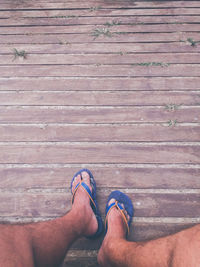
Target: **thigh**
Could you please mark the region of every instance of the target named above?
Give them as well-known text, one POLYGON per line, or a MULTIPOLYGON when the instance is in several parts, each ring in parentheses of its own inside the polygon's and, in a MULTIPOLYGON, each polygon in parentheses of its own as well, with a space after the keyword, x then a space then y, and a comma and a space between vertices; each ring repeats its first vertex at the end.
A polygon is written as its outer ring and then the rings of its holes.
POLYGON ((172 267, 199 267, 200 265, 200 224, 196 226, 191 228, 177 234, 178 238, 174 249, 174 257, 172 267))

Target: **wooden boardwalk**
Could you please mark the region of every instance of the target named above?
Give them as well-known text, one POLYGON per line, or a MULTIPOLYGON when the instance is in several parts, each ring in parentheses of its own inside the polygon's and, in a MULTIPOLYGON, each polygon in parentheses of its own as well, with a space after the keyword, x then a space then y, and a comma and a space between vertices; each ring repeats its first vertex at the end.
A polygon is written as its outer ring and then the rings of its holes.
MULTIPOLYGON (((119 189, 128 194, 134 202, 135 216, 131 231, 130 240, 146 240, 166 235, 200 222, 200 55, 200 1, 143 1, 69 0, 44 0, 34 1, 12 0, 0 0, 0 178, 0 221, 16 222, 41 221, 63 215, 70 207, 71 194, 69 188, 73 174, 82 167, 90 168, 97 180, 100 208, 103 215, 107 196, 113 189, 119 189)), ((90 241, 83 239, 76 242, 66 258, 64 266, 97 266, 96 256, 102 240, 90 241)))

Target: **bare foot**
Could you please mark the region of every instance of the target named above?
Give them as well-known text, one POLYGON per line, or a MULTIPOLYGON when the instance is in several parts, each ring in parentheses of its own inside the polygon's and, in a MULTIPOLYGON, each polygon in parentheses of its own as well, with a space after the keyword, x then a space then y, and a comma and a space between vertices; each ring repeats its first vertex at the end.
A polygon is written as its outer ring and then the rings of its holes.
MULTIPOLYGON (((75 194, 75 195, 72 207, 72 211, 74 212, 81 222, 81 225, 79 225, 79 229, 80 235, 89 236, 95 234, 98 228, 98 223, 95 215, 90 205, 90 199, 88 195, 81 185, 75 194)), ((92 188, 90 182, 90 177, 88 173, 84 171, 83 173, 82 171, 82 178, 79 174, 74 180, 72 186, 72 192, 74 192, 74 190, 77 184, 82 181, 86 184, 87 184, 91 191, 92 193, 92 188)))
MULTIPOLYGON (((98 254, 98 261, 100 265, 100 266, 107 267, 111 267, 108 256, 109 254, 109 249, 112 245, 112 241, 118 239, 125 239, 126 237, 127 228, 121 213, 116 207, 112 208, 107 217, 107 232, 101 247, 98 254)), ((124 209, 124 214, 126 217, 129 221, 129 217, 126 211, 124 209)), ((109 205, 115 202, 115 199, 111 199, 109 202, 109 205)), ((123 203, 121 205, 124 207, 123 203)))

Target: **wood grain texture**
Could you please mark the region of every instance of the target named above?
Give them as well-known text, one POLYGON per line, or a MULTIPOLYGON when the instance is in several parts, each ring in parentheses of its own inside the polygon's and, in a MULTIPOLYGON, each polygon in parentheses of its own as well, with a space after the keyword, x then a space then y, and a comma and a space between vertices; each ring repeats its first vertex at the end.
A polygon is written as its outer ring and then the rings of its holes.
POLYGON ((1 77, 47 77, 45 76, 52 77, 64 77, 86 77, 120 77, 139 77, 144 76, 148 77, 161 76, 168 77, 172 76, 179 77, 185 76, 185 72, 190 77, 200 77, 200 65, 192 64, 181 65, 181 64, 166 66, 146 66, 130 65, 116 66, 100 65, 71 65, 47 66, 41 65, 37 66, 33 65, 19 66, 0 66, 1 77))
POLYGON ((89 54, 100 54, 111 53, 111 54, 115 53, 119 54, 124 51, 127 53, 150 53, 154 52, 158 53, 181 53, 179 52, 191 53, 195 52, 196 53, 200 51, 200 46, 196 45, 197 46, 192 46, 186 42, 179 42, 175 43, 143 43, 145 44, 137 43, 132 44, 128 43, 123 44, 117 43, 106 43, 103 47, 101 43, 95 43, 85 44, 87 43, 79 44, 81 43, 75 44, 46 44, 40 45, 42 44, 25 44, 27 45, 20 44, 16 46, 12 45, 0 45, 1 50, 0 54, 5 54, 14 55, 13 49, 15 48, 19 51, 24 50, 27 54, 27 60, 28 58, 28 54, 74 54, 86 53, 89 54))
POLYGON ((0 163, 25 163, 29 164, 36 163, 66 163, 86 164, 91 163, 164 163, 187 163, 200 164, 200 153, 199 144, 187 145, 183 144, 173 145, 169 144, 165 145, 160 144, 156 144, 115 143, 90 143, 69 143, 65 144, 55 143, 47 144, 43 143, 25 144, 2 144, 1 146, 0 163))
MULTIPOLYGON (((110 188, 110 190, 114 187, 120 189, 175 189, 181 190, 188 189, 200 189, 200 182, 199 178, 200 172, 200 166, 194 167, 185 165, 183 166, 163 166, 159 164, 155 165, 148 165, 143 164, 142 166, 134 165, 127 166, 126 164, 119 165, 115 164, 106 165, 100 165, 88 164, 83 166, 91 169, 95 177, 99 189, 106 188, 110 188)), ((1 190, 5 189, 10 191, 20 189, 24 190, 37 189, 45 189, 53 191, 60 190, 58 189, 66 190, 70 188, 71 179, 80 168, 83 165, 62 165, 64 164, 56 165, 34 165, 28 166, 20 164, 13 166, 14 165, 9 166, 1 164, 0 167, 0 188, 1 190)))
POLYGON ((172 103, 177 106, 177 109, 181 107, 182 105, 186 106, 190 106, 200 105, 200 91, 176 91, 172 92, 158 91, 126 91, 106 91, 100 92, 92 91, 83 91, 85 92, 73 91, 34 91, 30 92, 26 91, 0 91, 0 105, 9 105, 13 106, 18 105, 47 105, 60 106, 64 105, 73 106, 152 106, 156 105, 161 106, 166 106, 166 110, 167 109, 166 105, 172 103))
POLYGON ((70 91, 75 90, 83 91, 88 90, 92 91, 97 90, 101 91, 108 90, 112 91, 135 90, 133 91, 148 90, 152 91, 159 90, 165 90, 170 91, 186 90, 199 91, 200 89, 200 77, 131 77, 133 78, 127 77, 122 78, 116 77, 100 77, 96 78, 86 77, 83 78, 79 77, 6 77, 4 78, 0 78, 0 90, 24 90, 28 91, 43 90, 53 91, 57 90, 61 91, 70 90, 70 91))
MULTIPOLYGON (((200 59, 199 55, 200 47, 200 1, 111 1, 91 0, 85 1, 43 0, 35 1, 0 0, 0 165, 0 204, 1 221, 20 222, 52 219, 65 214, 71 207, 70 183, 75 172, 84 167, 91 169, 96 179, 98 200, 103 217, 107 197, 111 191, 118 189, 130 196, 136 209, 129 240, 143 241, 174 233, 199 222, 200 158, 200 128, 199 124, 200 98, 200 59), (18 56, 14 60, 14 50, 27 52, 26 60, 18 56), (140 66, 136 64, 158 62, 162 66, 140 66), (95 30, 108 32, 107 36, 103 33, 95 39, 93 35, 95 30)), ((82 238, 74 243, 65 260, 63 266, 90 266, 97 267, 97 253, 103 238, 93 241, 89 241, 82 238)))
MULTIPOLYGON (((198 56, 200 54, 198 53, 144 53, 146 54, 140 53, 128 53, 122 50, 121 53, 109 54, 40 54, 38 57, 38 54, 28 54, 26 60, 17 57, 14 61, 14 54, 5 55, 0 55, 0 65, 30 65, 37 64, 54 65, 52 64, 61 65, 115 65, 114 68, 119 67, 118 65, 130 64, 134 64, 138 63, 139 64, 147 62, 156 62, 172 64, 199 64, 200 60, 198 56)), ((196 66, 198 69, 198 65, 194 65, 193 68, 196 66)))
POLYGON ((19 4, 17 1, 9 1, 11 0, 5 1, 6 0, 2 1, 2 6, 7 6, 11 8, 21 8, 32 9, 39 6, 40 9, 44 8, 48 5, 48 8, 55 8, 53 9, 65 7, 66 8, 77 8, 75 9, 84 8, 88 8, 101 5, 101 7, 108 8, 113 7, 118 8, 122 8, 125 6, 131 8, 162 8, 166 7, 171 8, 176 8, 181 7, 179 8, 187 7, 191 8, 196 7, 200 7, 199 2, 197 1, 178 1, 176 4, 176 1, 165 2, 159 1, 150 2, 134 1, 119 1, 115 2, 111 1, 106 1, 106 3, 102 3, 101 1, 91 1, 91 0, 86 2, 76 1, 69 1, 67 2, 59 0, 53 1, 39 1, 37 6, 35 3, 25 2, 19 4))
MULTIPOLYGON (((157 17, 161 17, 164 19, 161 21, 169 22, 166 20, 168 16, 170 22, 172 17, 175 19, 179 16, 181 17, 190 17, 196 15, 198 18, 199 12, 199 8, 176 8, 178 9, 170 8, 163 8, 159 9, 155 8, 136 9, 132 8, 132 9, 125 7, 126 11, 124 8, 109 9, 103 8, 105 9, 99 9, 100 5, 93 5, 91 4, 88 9, 57 9, 51 9, 47 8, 46 10, 41 9, 25 10, 21 10, 17 9, 11 10, 1 9, 0 12, 1 18, 11 18, 16 20, 20 18, 54 18, 58 19, 60 18, 71 19, 75 19, 77 20, 84 17, 92 19, 97 18, 97 19, 101 17, 106 18, 111 20, 120 17, 124 19, 128 19, 126 15, 129 15, 131 20, 138 22, 136 17, 140 17, 144 15, 146 17, 153 16, 152 20, 157 20, 157 17)), ((196 22, 196 18, 194 18, 193 23, 196 22)), ((145 17, 143 22, 147 22, 145 17)), ((187 18, 186 19, 182 22, 187 22, 187 18)), ((81 3, 77 2, 79 4, 83 4, 81 3)), ((67 4, 65 1, 65 5, 67 4)))
MULTIPOLYGON (((155 10, 155 6, 149 5, 150 6, 143 5, 144 8, 134 8, 134 3, 132 3, 129 6, 124 3, 119 6, 113 6, 105 5, 104 7, 93 9, 95 7, 100 7, 100 5, 89 5, 81 9, 80 2, 77 2, 75 7, 73 9, 70 1, 67 8, 65 1, 64 3, 47 3, 43 2, 37 3, 22 3, 16 2, 5 3, 1 3, 1 10, 9 10, 7 11, 16 10, 32 10, 36 9, 45 10, 59 10, 66 9, 70 15, 75 13, 81 15, 87 15, 92 13, 92 16, 105 14, 109 16, 113 16, 117 14, 130 15, 143 15, 141 14, 148 15, 183 15, 187 14, 192 15, 199 15, 200 11, 199 5, 196 7, 192 7, 188 8, 184 5, 174 8, 176 6, 172 5, 169 9, 169 5, 162 7, 164 8, 159 8, 159 5, 155 10), (127 10, 123 10, 124 4, 127 10)), ((102 6, 102 1, 101 4, 102 6)))
POLYGON ((58 106, 0 106, 0 123, 74 123, 85 123, 89 124, 98 123, 144 123, 148 122, 155 123, 166 123, 171 120, 175 120, 179 123, 197 123, 200 121, 199 114, 200 108, 199 106, 193 107, 181 107, 173 112, 166 110, 165 106, 145 107, 128 106, 122 107, 108 107, 106 106, 102 107, 98 107, 90 106, 92 107, 58 106))
MULTIPOLYGON (((84 33, 91 34, 93 30, 103 25, 79 25, 79 27, 74 27, 73 25, 69 25, 50 26, 27 26, 25 25, 20 27, 20 26, 16 27, 12 26, 4 27, 0 27, 0 34, 21 34, 56 33, 84 33)), ((154 33, 167 32, 178 32, 182 31, 185 32, 189 32, 191 36, 192 31, 193 32, 199 32, 200 27, 198 23, 196 24, 188 24, 184 23, 186 24, 156 24, 150 25, 146 24, 134 25, 121 25, 113 26, 111 32, 114 32, 119 34, 132 32, 133 33, 143 33, 150 32, 154 33)), ((119 12, 121 13, 122 11, 117 11, 115 15, 119 16, 119 12)), ((128 13, 127 10, 129 9, 122 9, 124 10, 128 13)), ((70 15, 77 15, 75 14, 67 14, 70 15)), ((126 15, 131 15, 131 14, 123 14, 126 15)))
MULTIPOLYGON (((36 15, 35 17, 30 17, 30 12, 25 14, 25 12, 21 11, 15 12, 15 16, 8 17, 9 13, 4 11, 4 12, 0 11, 1 20, 0 22, 0 26, 25 26, 23 25, 32 26, 42 26, 59 25, 57 26, 66 25, 104 25, 105 27, 112 27, 113 21, 118 22, 119 25, 125 25, 123 24, 129 25, 129 24, 133 26, 139 24, 163 24, 165 23, 170 24, 174 24, 174 25, 183 23, 186 24, 188 23, 193 24, 200 22, 199 16, 175 16, 177 15, 171 16, 129 16, 117 16, 113 18, 105 16, 106 17, 90 17, 90 18, 82 16, 64 16, 60 15, 56 16, 46 16, 46 14, 40 14, 40 17, 36 15), (106 23, 111 23, 111 26, 108 24, 106 23)), ((32 16, 36 14, 31 13, 32 16)))
MULTIPOLYGON (((198 40, 200 39, 200 35, 198 32, 194 32, 191 34, 187 32, 175 32, 173 33, 135 33, 117 34, 113 34, 111 38, 106 38, 102 35, 95 39, 91 34, 82 34, 76 33, 72 34, 68 33, 64 34, 60 33, 56 34, 25 34, 27 35, 21 34, 17 35, 13 34, 6 34, 0 35, 0 44, 35 44, 33 43, 42 44, 48 44, 83 43, 122 43, 126 42, 130 43, 145 42, 147 43, 151 41, 152 43, 159 42, 180 42, 180 40, 186 41, 191 35, 194 39, 198 40)), ((113 56, 111 55, 108 54, 108 56, 113 56)))
MULTIPOLYGON (((2 192, 0 197, 1 199, 1 204, 0 208, 1 216, 20 217, 52 217, 63 216, 71 207, 71 192, 61 193, 29 193, 23 192, 23 197, 18 193, 4 193, 2 192)), ((158 194, 126 193, 132 199, 135 210, 135 217, 179 217, 198 218, 200 213, 199 196, 198 194, 158 194)), ((105 192, 101 192, 101 198, 99 193, 98 196, 101 214, 104 214, 105 205, 106 205, 107 198, 111 190, 106 190, 105 192)))
POLYGON ((200 126, 195 124, 187 125, 178 125, 175 127, 170 127, 166 124, 105 124, 98 124, 93 125, 91 124, 80 124, 76 125, 62 124, 36 124, 32 125, 28 124, 19 124, 21 123, 12 125, 6 124, 0 125, 0 142, 46 142, 110 142, 130 141, 139 142, 152 142, 150 141, 159 142, 159 141, 166 142, 188 142, 188 136, 190 136, 190 142, 198 142, 199 140, 200 126))

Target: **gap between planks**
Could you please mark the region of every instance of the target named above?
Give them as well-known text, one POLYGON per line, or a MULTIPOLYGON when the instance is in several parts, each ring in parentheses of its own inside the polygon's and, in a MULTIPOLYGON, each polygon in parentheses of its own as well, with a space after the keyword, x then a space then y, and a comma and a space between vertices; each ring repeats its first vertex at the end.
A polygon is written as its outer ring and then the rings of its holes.
POLYGON ((168 145, 174 147, 172 146, 177 146, 179 145, 184 147, 185 146, 200 146, 200 142, 191 142, 187 141, 183 142, 175 141, 177 142, 167 142, 163 141, 153 142, 149 142, 143 141, 145 142, 131 141, 118 141, 114 142, 112 141, 106 142, 108 141, 100 142, 89 142, 87 141, 83 142, 78 141, 72 142, 63 141, 55 142, 57 141, 48 142, 50 141, 44 142, 31 142, 33 141, 26 142, 22 141, 18 142, 14 141, 10 141, 8 142, 0 142, 0 145, 17 145, 22 145, 26 146, 33 145, 39 146, 38 145, 44 146, 49 145, 60 146, 61 144, 64 145, 92 145, 99 145, 103 146, 107 144, 108 145, 123 145, 128 146, 131 144, 135 146, 139 146, 139 147, 143 145, 148 147, 149 146, 166 146, 168 145))
MULTIPOLYGON (((109 28, 111 31, 113 26, 107 25, 108 20, 112 19, 112 17, 84 17, 66 18, 60 16, 60 18, 55 16, 56 17, 20 17, 16 19, 10 18, 0 19, 1 27, 24 26, 60 26, 75 25, 73 26, 88 25, 99 26, 109 28)), ((161 25, 165 24, 169 25, 171 24, 175 25, 176 24, 198 24, 200 19, 199 16, 174 16, 176 17, 170 16, 165 17, 163 16, 147 16, 143 17, 137 16, 138 17, 132 16, 123 17, 118 16, 113 20, 117 23, 116 20, 122 20, 118 24, 120 26, 124 25, 128 26, 143 25, 161 25)), ((0 14, 1 17, 1 11, 0 14)), ((112 24, 112 22, 109 23, 112 24)))
MULTIPOLYGON (((50 127, 63 126, 81 127, 81 126, 85 127, 86 126, 96 127, 111 126, 109 127, 116 126, 135 126, 139 127, 152 126, 168 126, 168 124, 166 123, 161 124, 160 122, 146 122, 142 123, 138 122, 129 123, 131 122, 115 123, 48 123, 44 122, 38 123, 34 123, 14 122, 8 123, 0 122, 0 126, 7 126, 5 127, 14 126, 21 126, 44 128, 48 126, 50 127)), ((187 126, 199 127, 200 125, 200 123, 197 122, 181 123, 179 121, 178 126, 182 127, 187 126)))
MULTIPOLYGON (((200 218, 196 217, 183 217, 185 218, 181 217, 134 217, 133 219, 133 223, 159 223, 170 224, 174 224, 179 223, 177 224, 194 223, 200 223, 200 218)), ((24 223, 39 222, 51 220, 57 218, 58 216, 32 217, 32 218, 24 216, 0 216, 0 222, 16 223, 24 223)))
MULTIPOLYGON (((68 111, 69 109, 76 110, 82 110, 87 109, 85 110, 101 109, 108 109, 113 110, 117 109, 126 108, 128 109, 132 107, 134 109, 147 109, 152 108, 161 109, 165 108, 165 105, 144 105, 146 106, 141 105, 137 106, 131 105, 119 105, 115 106, 109 105, 100 106, 92 105, 85 106, 81 105, 38 105, 2 105, 6 108, 4 109, 10 110, 15 107, 22 109, 26 109, 29 107, 33 108, 31 107, 42 109, 63 110, 67 109, 68 111)), ((181 108, 180 106, 179 111, 184 108, 185 109, 189 109, 193 108, 196 109, 200 109, 200 106, 198 105, 181 105, 181 108)), ((126 123, 130 124, 130 122, 124 120, 121 124, 126 123)), ((77 123, 77 122, 75 123, 80 124, 82 123, 77 123)), ((148 122, 146 123, 150 123, 152 122, 148 122)), ((96 123, 94 124, 98 124, 100 123, 96 123)), ((106 123, 104 124, 108 124, 110 123, 106 123)), ((45 123, 46 125, 46 122, 42 122, 45 123)), ((191 123, 193 122, 188 122, 191 123)))
POLYGON ((159 168, 163 169, 170 168, 177 168, 196 169, 200 169, 200 164, 192 164, 184 163, 186 164, 164 163, 155 163, 157 164, 151 163, 142 163, 144 164, 138 163, 125 163, 121 164, 117 163, 106 163, 102 164, 98 163, 80 164, 74 163, 70 164, 62 163, 48 163, 44 164, 40 163, 28 164, 21 163, 13 164, 0 163, 0 168, 34 168, 51 168, 55 169, 63 167, 66 168, 92 168, 96 167, 103 168, 107 168, 111 167, 120 168, 124 167, 131 168, 135 167, 138 168, 150 168, 155 169, 159 168))
MULTIPOLYGON (((110 193, 118 188, 120 188, 120 191, 126 194, 160 194, 168 194, 168 195, 172 194, 172 195, 176 194, 183 195, 181 194, 187 195, 194 194, 200 194, 200 189, 151 189, 131 188, 112 187, 102 187, 102 186, 97 189, 98 190, 98 194, 110 193)), ((71 193, 71 189, 65 187, 53 188, 48 188, 40 186, 39 188, 25 188, 17 187, 4 188, 0 187, 0 192, 3 197, 3 194, 19 194, 23 193, 23 195, 26 194, 34 194, 38 195, 45 194, 45 195, 52 194, 52 195, 71 193)))
MULTIPOLYGON (((76 25, 54 25, 56 26, 42 25, 43 26, 34 25, 26 26, 28 25, 8 26, 0 26, 0 34, 33 34, 40 33, 44 34, 50 33, 48 34, 57 33, 74 33, 78 34, 83 33, 91 34, 94 29, 97 28, 102 27, 102 24, 92 26, 94 25, 80 25, 77 28, 76 25)), ((127 25, 112 26, 112 32, 119 33, 117 34, 128 33, 163 33, 186 32, 190 32, 190 36, 194 32, 199 33, 199 24, 190 24, 185 23, 181 24, 154 24, 150 25, 150 24, 127 25)))

